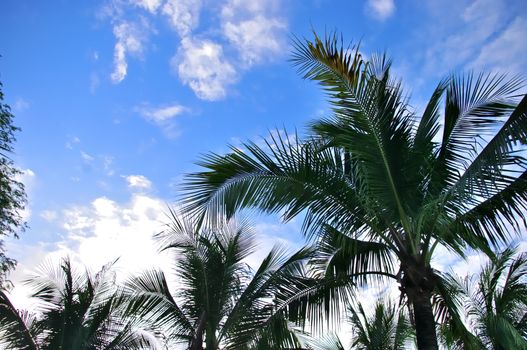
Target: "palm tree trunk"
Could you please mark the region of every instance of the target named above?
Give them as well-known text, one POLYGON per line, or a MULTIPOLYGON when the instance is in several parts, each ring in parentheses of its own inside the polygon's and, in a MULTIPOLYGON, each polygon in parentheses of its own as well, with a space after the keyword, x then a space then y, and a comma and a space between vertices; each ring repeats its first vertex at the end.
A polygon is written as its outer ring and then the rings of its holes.
POLYGON ((417 343, 418 350, 437 350, 438 348, 437 337, 435 325, 435 319, 433 313, 430 293, 421 291, 414 294, 412 302, 416 333, 417 343))
POLYGON ((435 287, 435 276, 433 271, 429 265, 423 262, 420 257, 412 257, 400 265, 403 272, 403 278, 399 280, 401 285, 401 291, 408 297, 408 301, 413 310, 413 323, 416 332, 417 346, 419 350, 438 350, 438 346, 435 320, 431 300, 432 292, 435 287))
POLYGON ((190 350, 202 350, 203 348, 203 335, 205 328, 206 318, 206 314, 207 313, 203 312, 198 322, 198 326, 196 330, 194 338, 191 343, 189 349, 190 350))

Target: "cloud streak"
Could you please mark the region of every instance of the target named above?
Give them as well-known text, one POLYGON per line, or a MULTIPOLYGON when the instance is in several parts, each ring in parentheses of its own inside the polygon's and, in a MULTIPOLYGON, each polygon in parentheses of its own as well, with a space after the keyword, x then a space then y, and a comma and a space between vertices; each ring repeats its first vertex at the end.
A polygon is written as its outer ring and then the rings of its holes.
POLYGON ((126 77, 128 70, 127 56, 130 55, 141 58, 145 50, 145 45, 148 39, 148 34, 150 31, 150 26, 144 17, 140 22, 130 22, 124 21, 113 26, 113 33, 116 39, 116 42, 114 48, 114 69, 111 75, 112 82, 116 84, 122 82, 126 77))
POLYGON ((140 113, 148 120, 152 121, 156 123, 162 123, 172 119, 177 116, 187 111, 188 109, 181 105, 177 104, 173 104, 167 106, 155 108, 151 108, 145 107, 139 108, 140 113))
POLYGON ((180 135, 180 132, 174 119, 179 116, 190 111, 191 109, 176 103, 156 107, 152 107, 147 104, 136 108, 137 111, 143 118, 161 128, 166 137, 170 138, 174 138, 180 135))

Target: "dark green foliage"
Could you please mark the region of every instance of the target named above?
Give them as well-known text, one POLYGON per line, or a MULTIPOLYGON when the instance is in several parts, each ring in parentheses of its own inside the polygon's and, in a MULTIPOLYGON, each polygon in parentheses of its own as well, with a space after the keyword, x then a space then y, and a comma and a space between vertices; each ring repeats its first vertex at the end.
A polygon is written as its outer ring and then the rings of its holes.
POLYGON ((350 308, 350 320, 354 330, 352 345, 352 349, 369 350, 405 350, 414 336, 414 330, 403 308, 399 309, 389 303, 385 304, 381 302, 377 302, 372 316, 368 316, 365 312, 362 305, 358 304, 357 308, 350 308))
POLYGON ((443 326, 442 333, 446 345, 452 349, 491 349, 495 350, 516 349, 527 349, 527 252, 517 255, 514 249, 506 249, 504 252, 495 257, 484 267, 479 275, 469 276, 463 279, 452 278, 449 283, 455 290, 451 295, 456 295, 460 302, 465 319, 473 333, 470 337, 459 333, 459 328, 451 327, 456 323, 448 323, 443 326))
MULTIPOLYGON (((360 302, 355 306, 350 306, 348 310, 348 320, 352 326, 351 343, 350 350, 400 350, 407 349, 411 342, 415 340, 415 333, 406 312, 404 308, 398 308, 389 303, 384 303, 379 301, 375 304, 372 315, 368 315, 365 311, 363 306, 360 302)), ((341 340, 333 332, 308 341, 309 347, 314 350, 344 350, 341 340)))
POLYGON ((13 144, 15 141, 15 133, 20 130, 13 125, 13 116, 8 105, 3 103, 4 96, 2 90, 2 85, 0 82, 0 289, 6 288, 6 274, 16 266, 16 261, 6 255, 4 245, 3 236, 7 236, 18 237, 18 233, 24 229, 26 225, 23 221, 20 213, 24 208, 26 201, 26 197, 23 184, 16 179, 22 172, 14 166, 12 159, 10 157, 13 151, 13 144))
MULTIPOLYGON (((444 286, 444 277, 432 268, 431 262, 437 248, 442 247, 463 257, 467 248, 481 249, 491 256, 494 246, 508 241, 514 232, 520 232, 527 207, 527 161, 525 154, 527 139, 527 95, 518 103, 522 80, 498 75, 479 75, 451 76, 438 84, 421 116, 416 116, 408 104, 400 83, 390 77, 391 61, 384 55, 373 55, 366 61, 356 47, 345 47, 334 35, 321 39, 315 35, 314 41, 298 40, 292 61, 306 79, 317 81, 326 92, 333 111, 332 116, 311 122, 308 136, 302 140, 286 133, 270 136, 262 147, 251 141, 225 155, 209 154, 199 163, 205 170, 187 176, 184 189, 186 210, 198 217, 213 217, 223 212, 229 216, 244 208, 257 208, 269 213, 281 213, 284 221, 304 213, 304 232, 319 245, 320 255, 314 261, 318 274, 362 284, 389 278, 398 282, 415 318, 418 348, 438 349, 432 302, 442 302, 443 312, 453 305, 444 286)), ((330 300, 320 304, 327 309, 332 307, 330 300)), ((309 317, 322 318, 311 313, 309 317)))

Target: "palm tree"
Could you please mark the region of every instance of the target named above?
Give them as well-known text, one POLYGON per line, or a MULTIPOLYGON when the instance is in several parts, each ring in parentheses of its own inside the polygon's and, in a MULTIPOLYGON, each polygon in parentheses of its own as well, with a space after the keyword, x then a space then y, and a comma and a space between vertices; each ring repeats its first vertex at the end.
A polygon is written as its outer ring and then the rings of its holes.
POLYGON ((237 224, 233 220, 205 226, 171 211, 172 221, 164 232, 158 235, 163 250, 175 251, 175 275, 178 288, 172 292, 163 271, 149 271, 128 280, 123 291, 123 299, 128 301, 128 311, 164 330, 168 342, 183 344, 190 350, 244 349, 276 349, 297 348, 299 344, 294 332, 286 318, 284 305, 278 302, 277 295, 283 296, 280 300, 287 300, 290 295, 295 295, 300 288, 304 288, 304 263, 311 254, 310 249, 301 249, 290 257, 286 256, 284 248, 274 248, 265 258, 256 271, 251 271, 245 260, 255 249, 254 237, 245 223, 237 224))
POLYGON ((501 350, 510 349, 527 349, 527 253, 523 253, 515 257, 515 249, 508 248, 488 263, 483 269, 479 276, 470 276, 462 280, 458 279, 451 279, 452 284, 456 286, 460 293, 461 300, 465 309, 465 317, 475 335, 467 341, 459 338, 454 330, 447 327, 444 330, 447 345, 453 349, 464 349, 468 348, 501 350))
POLYGON ((527 162, 523 152, 527 139, 527 96, 517 103, 521 79, 492 75, 450 77, 437 85, 420 118, 413 113, 404 96, 400 83, 390 78, 391 61, 382 55, 373 55, 368 62, 356 48, 343 46, 334 35, 323 40, 315 35, 314 41, 297 41, 293 61, 305 78, 318 81, 327 93, 333 109, 333 116, 311 123, 306 139, 286 134, 271 135, 263 147, 251 141, 225 155, 209 154, 199 163, 205 170, 187 176, 184 188, 185 210, 199 217, 223 212, 230 216, 240 209, 251 207, 270 213, 281 213, 285 221, 304 213, 304 233, 320 244, 324 254, 318 264, 329 276, 348 276, 349 280, 362 284, 380 278, 390 278, 398 282, 412 312, 419 349, 438 349, 432 297, 445 290, 441 276, 430 264, 439 246, 463 256, 467 246, 492 254, 491 246, 510 239, 510 225, 519 232, 518 216, 523 218, 527 203, 527 162))
MULTIPOLYGON (((350 349, 365 350, 401 350, 406 349, 408 344, 414 337, 413 329, 404 309, 396 307, 390 303, 385 303, 378 301, 375 305, 373 315, 369 315, 365 312, 362 304, 358 303, 356 307, 350 306, 348 310, 349 314, 348 318, 353 330, 350 349)), ((310 349, 317 350, 343 350, 345 349, 337 335, 330 334, 309 343, 310 349)))
POLYGON ((88 272, 81 274, 74 272, 70 260, 66 258, 62 262, 58 270, 51 266, 44 267, 38 274, 28 280, 28 284, 34 285, 35 291, 32 297, 40 299, 36 315, 31 316, 30 313, 17 311, 3 292, 0 299, 0 332, 3 336, 0 342, 10 349, 42 350, 51 349, 84 349, 88 350, 151 349, 156 348, 156 343, 152 335, 136 327, 131 321, 127 321, 121 314, 114 293, 114 280, 107 277, 111 263, 94 276, 88 272))
POLYGON ((413 328, 403 309, 398 309, 389 303, 385 304, 379 301, 375 306, 373 316, 368 316, 359 302, 357 309, 350 308, 350 320, 354 330, 352 342, 352 349, 365 350, 402 350, 407 348, 408 342, 413 338, 413 328))
POLYGON ((35 335, 30 330, 34 320, 28 312, 20 311, 16 309, 7 296, 4 291, 0 290, 0 348, 7 349, 34 350, 38 349, 34 339, 35 335))

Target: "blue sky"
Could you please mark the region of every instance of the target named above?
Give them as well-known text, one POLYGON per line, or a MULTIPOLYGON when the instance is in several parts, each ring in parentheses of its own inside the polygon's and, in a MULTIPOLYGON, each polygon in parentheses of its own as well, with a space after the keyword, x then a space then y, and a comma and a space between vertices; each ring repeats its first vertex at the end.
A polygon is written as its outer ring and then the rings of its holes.
MULTIPOLYGON (((466 70, 507 72, 527 76, 527 7, 522 0, 401 1, 385 0, 351 1, 309 0, 159 0, 53 1, 3 0, 0 5, 0 76, 6 97, 21 128, 16 146, 16 163, 24 170, 29 199, 26 215, 30 228, 18 241, 8 241, 9 253, 21 262, 12 277, 15 282, 44 259, 68 255, 95 268, 120 255, 122 271, 131 272, 167 263, 151 243, 151 235, 162 229, 166 205, 177 201, 177 187, 185 173, 196 169, 195 163, 206 151, 225 152, 228 144, 238 145, 241 141, 265 136, 270 129, 302 130, 307 121, 329 113, 323 94, 313 83, 302 80, 289 62, 292 36, 312 38, 312 28, 321 33, 334 30, 342 32, 345 40, 361 41, 361 52, 387 51, 394 60, 394 72, 402 78, 418 111, 438 81, 448 73, 466 70)), ((254 221, 262 243, 262 251, 254 257, 254 262, 273 244, 280 241, 293 246, 302 243, 297 221, 283 227, 275 217, 255 217, 254 221)), ((17 283, 14 302, 24 303, 25 289, 17 283)))

